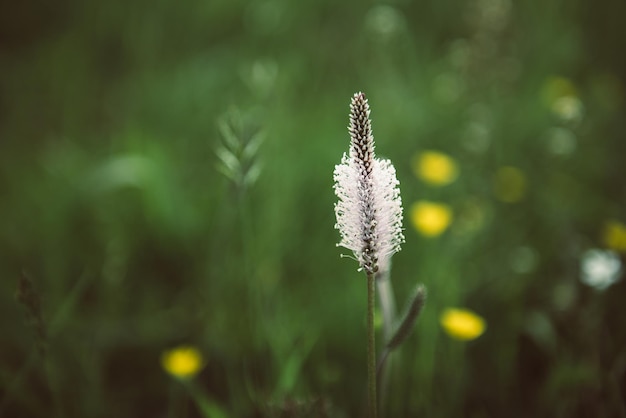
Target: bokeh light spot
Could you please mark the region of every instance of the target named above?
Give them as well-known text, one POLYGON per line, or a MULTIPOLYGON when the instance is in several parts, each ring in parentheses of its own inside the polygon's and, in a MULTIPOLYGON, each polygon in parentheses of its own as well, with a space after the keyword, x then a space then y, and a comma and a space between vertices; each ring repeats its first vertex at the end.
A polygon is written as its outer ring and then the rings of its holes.
POLYGON ((545 137, 547 150, 552 154, 558 156, 567 156, 575 151, 577 144, 576 137, 573 132, 567 129, 559 127, 555 127, 548 130, 545 137))
POLYGON ((626 252, 626 225, 621 222, 615 220, 611 220, 606 223, 604 230, 603 239, 605 245, 609 248, 616 251, 621 252, 626 252))
POLYGON ((440 323, 446 333, 451 337, 458 340, 467 341, 475 339, 484 333, 486 326, 485 320, 475 313, 469 310, 456 308, 447 308, 442 314, 440 318, 440 323))
POLYGON ((577 97, 577 90, 573 83, 569 79, 562 77, 557 76, 548 78, 544 84, 543 91, 543 100, 550 106, 557 100, 564 97, 577 97))
POLYGON ((411 208, 410 215, 411 221, 416 230, 423 235, 429 237, 435 237, 443 233, 448 227, 452 221, 453 214, 451 208, 444 204, 434 202, 422 201, 414 203, 411 208))
POLYGON ((421 179, 428 184, 436 186, 441 186, 446 185, 454 181, 458 175, 458 168, 454 159, 443 153, 436 151, 426 151, 416 155, 413 159, 412 166, 417 177, 421 179))
POLYGON ((579 98, 575 96, 564 96, 552 102, 551 107, 552 111, 563 120, 566 121, 577 122, 582 118, 583 114, 583 105, 579 98))
POLYGON ((585 284, 598 290, 604 290, 621 279, 622 271, 622 265, 621 260, 617 253, 609 250, 591 249, 582 254, 581 261, 581 281, 585 284))
POLYGON ((181 379, 188 379, 193 377, 200 371, 204 364, 204 358, 198 349, 192 346, 180 346, 163 352, 161 359, 161 364, 164 370, 173 377, 181 379))
POLYGON ((387 5, 379 5, 372 8, 368 13, 366 19, 366 25, 373 33, 379 36, 386 37, 394 34, 402 24, 403 20, 403 17, 399 11, 392 7, 387 5))
POLYGON ((545 81, 543 89, 543 99, 545 103, 552 112, 564 121, 573 122, 577 122, 582 118, 583 112, 583 106, 574 83, 568 79, 563 77, 552 77, 545 81))

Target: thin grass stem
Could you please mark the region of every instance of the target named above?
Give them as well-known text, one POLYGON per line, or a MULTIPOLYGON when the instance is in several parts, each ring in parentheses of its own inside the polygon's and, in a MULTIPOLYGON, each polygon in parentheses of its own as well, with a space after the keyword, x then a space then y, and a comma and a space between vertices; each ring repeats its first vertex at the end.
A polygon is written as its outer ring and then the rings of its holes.
POLYGON ((367 273, 368 291, 367 327, 368 339, 368 388, 369 414, 370 418, 377 418, 376 379, 376 353, 374 319, 375 297, 375 273, 367 273))
MULTIPOLYGON (((390 270, 388 269, 380 270, 376 273, 376 288, 378 292, 378 299, 380 304, 380 308, 382 316, 382 333, 385 345, 391 340, 393 334, 396 317, 396 305, 393 290, 390 279, 390 270)), ((378 362, 379 366, 377 370, 377 384, 378 400, 380 407, 383 411, 386 404, 389 391, 391 364, 386 367, 380 367, 381 362, 385 361, 379 358, 378 362)), ((386 360, 388 352, 384 356, 386 360)))

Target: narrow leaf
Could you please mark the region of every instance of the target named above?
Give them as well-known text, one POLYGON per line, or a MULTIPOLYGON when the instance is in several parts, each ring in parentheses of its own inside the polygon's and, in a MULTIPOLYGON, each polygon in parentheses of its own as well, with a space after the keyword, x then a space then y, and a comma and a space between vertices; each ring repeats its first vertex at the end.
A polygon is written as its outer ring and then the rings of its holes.
POLYGON ((411 298, 401 321, 394 334, 386 346, 390 351, 395 349, 403 343, 411 334, 415 323, 424 306, 426 299, 426 290, 424 286, 420 284, 416 288, 411 298))
POLYGON ((216 154, 221 161, 227 169, 233 173, 238 173, 241 171, 241 167, 240 163, 238 159, 234 154, 224 147, 221 146, 216 149, 216 154))
POLYGON ((229 149, 235 152, 239 152, 241 147, 240 140, 235 133, 230 125, 225 118, 222 118, 217 121, 218 129, 224 140, 229 149))
POLYGON ((251 136, 250 140, 248 142, 244 147, 241 154, 243 159, 247 161, 255 157, 259 148, 262 143, 264 139, 264 135, 262 131, 259 131, 251 136))
POLYGON ((262 165, 260 162, 256 161, 248 170, 245 175, 243 181, 246 186, 252 186, 257 180, 261 173, 262 169, 262 165))

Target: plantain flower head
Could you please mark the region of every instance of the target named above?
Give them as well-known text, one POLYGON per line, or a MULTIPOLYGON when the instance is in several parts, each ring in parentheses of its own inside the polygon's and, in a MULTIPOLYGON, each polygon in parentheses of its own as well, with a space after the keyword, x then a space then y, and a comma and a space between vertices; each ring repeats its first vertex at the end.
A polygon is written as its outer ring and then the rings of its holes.
POLYGON ((359 92, 354 95, 351 102, 349 131, 351 138, 349 153, 344 155, 340 164, 334 168, 334 190, 339 200, 335 205, 336 223, 335 228, 340 231, 341 241, 336 245, 344 247, 352 251, 361 268, 371 275, 381 269, 386 269, 393 254, 399 251, 404 239, 402 231, 402 205, 395 168, 389 160, 376 158, 374 150, 374 142, 371 125, 369 104, 364 94, 359 92))

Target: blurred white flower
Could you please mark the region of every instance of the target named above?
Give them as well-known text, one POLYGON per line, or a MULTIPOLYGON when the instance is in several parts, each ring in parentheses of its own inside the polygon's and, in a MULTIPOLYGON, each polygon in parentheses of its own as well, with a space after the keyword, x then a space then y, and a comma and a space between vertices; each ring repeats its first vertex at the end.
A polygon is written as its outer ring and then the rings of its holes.
POLYGON ((553 127, 548 130, 545 135, 545 142, 549 152, 556 156, 567 156, 575 151, 577 144, 577 140, 575 134, 570 130, 560 127, 553 127))
POLYGON ((372 8, 368 13, 366 17, 366 25, 376 35, 384 37, 388 37, 394 34, 403 24, 403 17, 401 13, 390 5, 379 5, 372 8))
POLYGON ((583 255, 581 261, 581 281, 587 285, 599 290, 603 290, 621 279, 622 267, 620 258, 615 252, 608 250, 591 249, 586 251, 583 255))
POLYGON ((574 96, 566 96, 556 99, 552 104, 552 111, 564 121, 573 122, 578 122, 583 117, 584 109, 583 105, 581 101, 578 97, 574 96))

